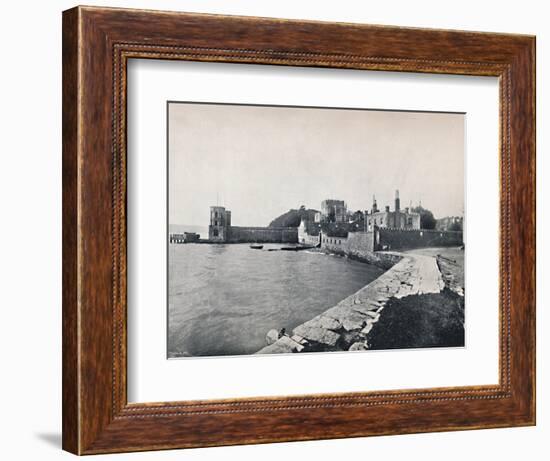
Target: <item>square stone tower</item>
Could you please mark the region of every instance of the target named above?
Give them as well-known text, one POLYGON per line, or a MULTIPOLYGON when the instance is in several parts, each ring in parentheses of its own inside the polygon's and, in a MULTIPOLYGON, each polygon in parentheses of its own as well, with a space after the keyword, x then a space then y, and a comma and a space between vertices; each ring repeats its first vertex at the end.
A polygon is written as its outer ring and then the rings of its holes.
POLYGON ((218 206, 210 206, 209 240, 216 242, 226 242, 229 238, 229 231, 231 223, 231 212, 224 207, 218 206))

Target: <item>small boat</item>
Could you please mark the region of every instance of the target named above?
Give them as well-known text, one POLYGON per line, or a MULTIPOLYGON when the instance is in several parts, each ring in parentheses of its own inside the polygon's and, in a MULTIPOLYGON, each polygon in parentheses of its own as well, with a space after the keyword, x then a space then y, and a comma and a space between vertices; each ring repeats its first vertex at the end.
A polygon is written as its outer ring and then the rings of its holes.
POLYGON ((263 249, 263 245, 255 244, 251 244, 250 247, 252 249, 263 249))

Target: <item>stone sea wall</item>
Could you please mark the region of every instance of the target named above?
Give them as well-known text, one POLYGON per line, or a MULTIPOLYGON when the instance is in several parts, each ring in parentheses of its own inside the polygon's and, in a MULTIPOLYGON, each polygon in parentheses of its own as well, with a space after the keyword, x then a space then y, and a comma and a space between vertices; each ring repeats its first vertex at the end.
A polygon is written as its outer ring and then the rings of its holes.
POLYGON ((298 235, 299 243, 302 245, 313 246, 317 246, 320 242, 320 235, 311 235, 304 232, 305 233, 303 233, 299 231, 298 235))
POLYGON ((377 263, 377 258, 373 253, 380 251, 398 251, 421 248, 459 246, 463 245, 463 233, 459 231, 413 230, 381 228, 377 228, 373 231, 363 232, 349 232, 347 237, 338 237, 322 234, 320 247, 328 251, 346 255, 369 262, 377 263))
POLYGON ((447 231, 418 229, 412 230, 379 228, 375 237, 375 250, 389 250, 393 251, 420 248, 438 247, 461 246, 463 243, 463 235, 462 231, 447 231))
POLYGON ((294 227, 250 227, 230 226, 228 234, 228 243, 246 243, 250 242, 265 243, 298 243, 298 230, 294 227))
POLYGON ((377 252, 373 251, 374 243, 374 234, 371 232, 350 232, 347 238, 333 237, 322 235, 321 244, 321 249, 327 252, 342 255, 357 260, 375 265, 384 269, 388 269, 398 262, 401 257, 394 254, 386 252, 377 252))
POLYGON ((303 352, 358 350, 368 349, 368 340, 369 334, 379 320, 382 312, 391 299, 399 299, 411 296, 441 293, 445 288, 445 282, 440 271, 435 257, 416 254, 382 253, 386 257, 399 261, 377 279, 323 313, 295 328, 291 334, 278 339, 273 343, 260 350, 260 354, 303 352))

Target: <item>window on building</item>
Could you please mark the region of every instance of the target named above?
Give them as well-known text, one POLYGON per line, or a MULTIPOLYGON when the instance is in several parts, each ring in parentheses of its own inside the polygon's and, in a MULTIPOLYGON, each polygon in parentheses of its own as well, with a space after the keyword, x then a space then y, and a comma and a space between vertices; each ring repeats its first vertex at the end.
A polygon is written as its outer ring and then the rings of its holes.
POLYGON ((213 235, 214 237, 218 237, 219 236, 219 232, 218 229, 213 229, 213 235))

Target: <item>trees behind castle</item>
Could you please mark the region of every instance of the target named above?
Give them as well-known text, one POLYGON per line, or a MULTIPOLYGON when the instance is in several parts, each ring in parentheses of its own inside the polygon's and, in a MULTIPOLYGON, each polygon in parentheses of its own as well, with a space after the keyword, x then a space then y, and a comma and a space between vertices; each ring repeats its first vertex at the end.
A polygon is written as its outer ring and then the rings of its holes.
POLYGON ((420 214, 420 225, 421 229, 425 229, 429 230, 431 229, 435 229, 436 225, 436 220, 433 214, 430 210, 426 209, 421 206, 417 206, 412 209, 412 211, 420 214))

